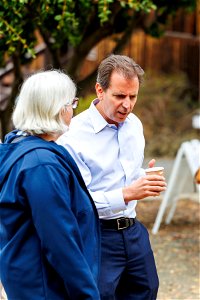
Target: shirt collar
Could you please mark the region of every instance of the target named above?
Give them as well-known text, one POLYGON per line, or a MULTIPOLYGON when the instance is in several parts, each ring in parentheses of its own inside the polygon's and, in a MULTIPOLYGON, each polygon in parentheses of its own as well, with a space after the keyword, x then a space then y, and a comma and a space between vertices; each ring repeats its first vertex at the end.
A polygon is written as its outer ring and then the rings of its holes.
POLYGON ((128 115, 125 121, 126 122, 119 123, 118 127, 115 126, 117 125, 111 124, 110 124, 105 120, 96 107, 96 104, 100 101, 97 97, 95 100, 93 100, 89 108, 89 112, 90 114, 91 120, 95 133, 97 133, 104 129, 107 126, 112 127, 116 129, 120 129, 127 121, 128 118, 129 120, 129 116, 128 115))
POLYGON ((89 108, 89 111, 92 123, 95 133, 97 133, 99 132, 107 126, 108 124, 107 122, 99 112, 96 107, 96 105, 99 101, 99 100, 97 97, 91 104, 89 108))

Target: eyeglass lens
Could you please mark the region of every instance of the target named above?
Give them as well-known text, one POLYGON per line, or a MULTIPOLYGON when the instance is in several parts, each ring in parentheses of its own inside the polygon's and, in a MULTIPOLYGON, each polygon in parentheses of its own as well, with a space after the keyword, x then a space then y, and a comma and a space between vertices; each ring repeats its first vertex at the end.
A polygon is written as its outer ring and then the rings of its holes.
POLYGON ((79 102, 79 98, 76 97, 76 99, 75 97, 72 103, 72 108, 75 109, 77 108, 79 102))

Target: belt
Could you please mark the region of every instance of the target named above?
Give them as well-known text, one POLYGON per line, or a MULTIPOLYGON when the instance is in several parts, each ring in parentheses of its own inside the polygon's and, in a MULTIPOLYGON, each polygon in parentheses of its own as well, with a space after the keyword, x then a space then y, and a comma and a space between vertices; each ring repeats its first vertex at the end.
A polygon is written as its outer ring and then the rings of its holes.
POLYGON ((121 230, 125 229, 131 226, 136 223, 136 218, 125 218, 124 217, 120 218, 107 220, 103 219, 100 219, 100 222, 104 228, 110 229, 121 230))

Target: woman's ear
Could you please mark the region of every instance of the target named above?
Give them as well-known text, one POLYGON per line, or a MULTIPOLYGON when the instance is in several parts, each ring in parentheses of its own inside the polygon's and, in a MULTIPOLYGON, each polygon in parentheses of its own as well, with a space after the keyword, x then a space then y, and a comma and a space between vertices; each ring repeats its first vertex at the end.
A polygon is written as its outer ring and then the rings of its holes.
POLYGON ((67 107, 69 106, 66 106, 62 107, 59 113, 59 117, 65 125, 69 126, 70 123, 73 116, 73 110, 71 106, 67 107))
POLYGON ((64 107, 66 106, 62 107, 59 113, 60 117, 61 116, 65 115, 66 111, 66 107, 64 107))
POLYGON ((100 84, 97 82, 95 86, 96 93, 99 100, 102 100, 103 98, 103 90, 100 84))

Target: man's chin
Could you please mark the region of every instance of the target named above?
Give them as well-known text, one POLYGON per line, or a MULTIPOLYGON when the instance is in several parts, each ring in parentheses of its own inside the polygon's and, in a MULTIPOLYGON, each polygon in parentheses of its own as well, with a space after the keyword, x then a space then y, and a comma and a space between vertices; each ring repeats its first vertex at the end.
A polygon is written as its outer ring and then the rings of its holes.
POLYGON ((118 122, 124 122, 128 115, 126 114, 127 115, 122 115, 118 118, 118 122))
POLYGON ((118 123, 119 124, 124 122, 126 118, 122 118, 124 119, 121 118, 117 120, 116 119, 116 123, 118 123))

